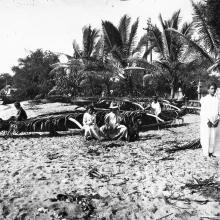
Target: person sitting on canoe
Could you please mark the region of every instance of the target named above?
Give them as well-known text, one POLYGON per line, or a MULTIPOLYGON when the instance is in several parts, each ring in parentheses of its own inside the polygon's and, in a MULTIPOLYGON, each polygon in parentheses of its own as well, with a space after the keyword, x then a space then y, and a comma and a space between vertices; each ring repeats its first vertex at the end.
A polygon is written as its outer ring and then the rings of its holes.
POLYGON ((17 115, 16 113, 15 120, 18 121, 22 121, 27 119, 27 115, 25 110, 21 107, 20 102, 15 102, 14 105, 17 110, 17 115))
POLYGON ((159 101, 158 103, 158 99, 155 95, 153 98, 153 103, 152 101, 151 107, 153 110, 155 115, 158 116, 161 112, 161 107, 159 101))

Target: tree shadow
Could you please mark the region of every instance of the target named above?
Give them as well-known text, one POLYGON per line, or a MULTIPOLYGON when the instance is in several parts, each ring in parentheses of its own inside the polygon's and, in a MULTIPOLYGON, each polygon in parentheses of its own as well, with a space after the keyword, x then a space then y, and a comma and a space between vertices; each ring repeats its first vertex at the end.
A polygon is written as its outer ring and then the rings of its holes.
POLYGON ((189 125, 191 123, 182 123, 180 124, 164 124, 166 125, 162 124, 154 125, 150 127, 148 126, 142 126, 140 130, 140 132, 145 132, 151 130, 160 130, 168 128, 181 127, 189 125))
POLYGON ((141 141, 152 139, 161 139, 161 136, 152 134, 148 134, 144 135, 141 135, 139 139, 141 141))

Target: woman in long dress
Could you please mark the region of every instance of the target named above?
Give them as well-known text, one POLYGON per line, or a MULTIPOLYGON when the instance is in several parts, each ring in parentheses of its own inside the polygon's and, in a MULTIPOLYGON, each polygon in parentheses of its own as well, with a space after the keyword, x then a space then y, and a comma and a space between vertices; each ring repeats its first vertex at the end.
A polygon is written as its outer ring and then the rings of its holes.
POLYGON ((83 127, 85 132, 84 135, 85 139, 88 140, 94 138, 98 140, 100 140, 99 131, 99 129, 96 124, 96 115, 93 106, 89 106, 88 108, 87 106, 87 111, 85 113, 83 117, 83 127))

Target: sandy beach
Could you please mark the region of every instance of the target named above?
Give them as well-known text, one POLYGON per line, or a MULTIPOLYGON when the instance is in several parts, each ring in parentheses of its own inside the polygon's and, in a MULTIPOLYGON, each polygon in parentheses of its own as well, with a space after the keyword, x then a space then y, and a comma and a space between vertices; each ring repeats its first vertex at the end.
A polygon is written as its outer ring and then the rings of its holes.
MULTIPOLYGON (((202 181, 218 175, 219 161, 215 158, 206 158, 202 156, 201 148, 182 150, 170 153, 166 150, 176 147, 180 147, 189 142, 199 138, 199 115, 185 115, 184 120, 185 125, 156 130, 152 130, 140 133, 140 140, 133 142, 108 142, 84 141, 82 135, 77 131, 61 132, 59 137, 50 137, 47 133, 15 134, 13 138, 4 139, 4 133, 0 134, 1 141, 0 146, 0 219, 16 220, 21 219, 34 219, 38 220, 59 219, 139 219, 169 219, 220 219, 220 199, 203 191, 186 187, 186 183, 194 183, 198 180, 202 181)), ((74 106, 58 103, 34 105, 28 102, 23 102, 22 104, 29 117, 56 111, 73 110, 74 106)), ((0 106, 0 117, 5 119, 16 113, 12 105, 0 106)), ((215 195, 220 195, 220 191, 216 191, 215 195)))

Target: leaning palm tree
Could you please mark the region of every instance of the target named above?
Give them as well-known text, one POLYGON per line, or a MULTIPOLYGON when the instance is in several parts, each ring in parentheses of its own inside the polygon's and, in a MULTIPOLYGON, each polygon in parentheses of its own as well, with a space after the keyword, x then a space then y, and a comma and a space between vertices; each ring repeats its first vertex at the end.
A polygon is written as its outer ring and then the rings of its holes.
MULTIPOLYGON (((210 13, 210 8, 208 4, 211 0, 207 0, 209 1, 200 2, 196 3, 192 1, 193 11, 194 11, 193 18, 193 23, 194 27, 198 34, 195 39, 188 38, 188 36, 184 36, 183 34, 176 30, 172 28, 169 28, 169 31, 175 34, 185 40, 185 41, 188 45, 190 49, 189 51, 192 55, 192 51, 198 58, 199 55, 201 60, 202 58, 206 63, 207 71, 210 72, 213 70, 215 71, 219 71, 220 69, 220 40, 219 27, 210 25, 210 17, 212 13, 210 13)), ((220 7, 219 1, 215 1, 219 6, 220 7)), ((216 11, 215 15, 218 12, 216 11)))

